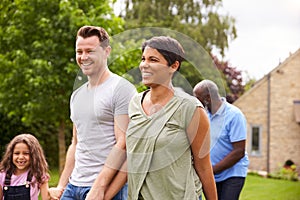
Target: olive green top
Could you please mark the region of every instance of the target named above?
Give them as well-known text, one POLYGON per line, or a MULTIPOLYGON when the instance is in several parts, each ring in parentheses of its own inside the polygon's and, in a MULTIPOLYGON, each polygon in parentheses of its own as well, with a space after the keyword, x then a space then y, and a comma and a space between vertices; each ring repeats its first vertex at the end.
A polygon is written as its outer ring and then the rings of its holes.
POLYGON ((197 200, 202 192, 202 185, 193 166, 192 155, 190 147, 190 143, 187 136, 186 130, 197 107, 202 105, 197 99, 183 92, 176 91, 172 99, 159 111, 150 116, 146 115, 141 104, 143 97, 147 91, 135 96, 131 101, 129 108, 129 113, 130 121, 126 135, 126 144, 128 160, 128 200, 134 200, 138 199, 153 200, 167 199, 178 200, 197 200))

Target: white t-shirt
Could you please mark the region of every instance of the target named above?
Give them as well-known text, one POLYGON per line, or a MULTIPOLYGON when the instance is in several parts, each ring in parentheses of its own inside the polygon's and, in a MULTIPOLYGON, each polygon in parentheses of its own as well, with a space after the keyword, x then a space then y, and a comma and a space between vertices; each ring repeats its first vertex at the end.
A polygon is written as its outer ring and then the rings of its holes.
POLYGON ((92 89, 88 89, 88 83, 86 83, 72 93, 70 102, 71 118, 77 129, 77 141, 75 157, 75 166, 70 178, 70 183, 76 186, 91 186, 101 170, 109 153, 116 142, 114 130, 114 118, 118 115, 128 114, 128 105, 132 97, 136 92, 135 87, 127 80, 113 73, 105 82, 92 89))

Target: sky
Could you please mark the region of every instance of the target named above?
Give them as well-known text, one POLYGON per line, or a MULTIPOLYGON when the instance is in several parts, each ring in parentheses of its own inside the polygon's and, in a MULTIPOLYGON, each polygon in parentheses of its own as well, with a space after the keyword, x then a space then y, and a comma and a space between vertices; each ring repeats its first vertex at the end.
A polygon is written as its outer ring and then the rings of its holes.
POLYGON ((229 48, 225 54, 225 60, 228 60, 231 66, 242 71, 244 75, 247 75, 251 78, 258 80, 278 66, 280 62, 282 62, 289 57, 290 53, 295 53, 300 47, 300 0, 223 0, 223 10, 229 15, 235 18, 236 22, 235 23, 237 30, 237 38, 229 43, 229 48))

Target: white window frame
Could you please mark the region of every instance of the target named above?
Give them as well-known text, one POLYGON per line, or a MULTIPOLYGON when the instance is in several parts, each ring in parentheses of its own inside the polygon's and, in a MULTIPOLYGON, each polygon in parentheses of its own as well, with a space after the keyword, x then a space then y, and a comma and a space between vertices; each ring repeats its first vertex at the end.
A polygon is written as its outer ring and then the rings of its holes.
POLYGON ((262 140, 261 142, 262 138, 262 127, 259 125, 251 125, 251 130, 250 134, 251 132, 250 139, 250 155, 255 156, 260 156, 262 152, 261 148, 262 140), (258 148, 257 150, 253 150, 253 134, 254 134, 253 130, 254 128, 258 128, 258 148))

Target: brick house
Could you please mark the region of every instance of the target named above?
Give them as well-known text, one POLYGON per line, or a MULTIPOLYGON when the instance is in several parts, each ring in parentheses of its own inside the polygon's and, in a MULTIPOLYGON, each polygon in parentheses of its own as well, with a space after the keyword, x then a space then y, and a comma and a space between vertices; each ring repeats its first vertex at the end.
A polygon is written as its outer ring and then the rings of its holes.
POLYGON ((289 159, 293 161, 297 167, 298 174, 300 174, 300 49, 288 57, 285 61, 281 63, 267 75, 255 83, 253 87, 233 103, 242 110, 247 119, 247 150, 250 161, 249 170, 260 171, 265 171, 271 173, 275 172, 289 159))

